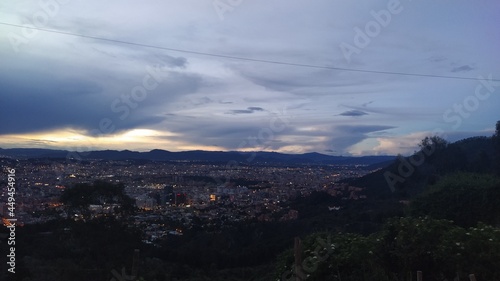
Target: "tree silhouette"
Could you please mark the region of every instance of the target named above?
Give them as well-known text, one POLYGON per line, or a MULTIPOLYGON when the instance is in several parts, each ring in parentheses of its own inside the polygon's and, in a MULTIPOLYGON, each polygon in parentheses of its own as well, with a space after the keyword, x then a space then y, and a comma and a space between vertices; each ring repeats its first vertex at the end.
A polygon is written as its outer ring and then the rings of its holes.
POLYGON ((500 121, 497 121, 496 125, 496 129, 495 133, 492 138, 495 152, 495 157, 494 155, 495 163, 495 168, 496 174, 500 176, 500 121))
POLYGON ((64 191, 60 198, 62 203, 66 205, 69 213, 74 213, 82 215, 86 219, 90 217, 91 213, 89 209, 90 205, 94 204, 98 205, 103 204, 118 204, 119 208, 115 208, 115 213, 131 213, 134 209, 134 200, 124 193, 124 184, 114 184, 102 181, 96 181, 92 184, 85 183, 76 185, 64 191))

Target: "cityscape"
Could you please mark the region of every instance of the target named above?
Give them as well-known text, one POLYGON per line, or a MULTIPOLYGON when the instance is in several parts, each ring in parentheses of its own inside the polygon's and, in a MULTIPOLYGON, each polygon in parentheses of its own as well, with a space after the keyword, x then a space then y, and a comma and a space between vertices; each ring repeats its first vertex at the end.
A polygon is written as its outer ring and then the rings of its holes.
MULTIPOLYGON (((202 227, 216 229, 237 222, 256 219, 260 221, 283 221, 297 219, 298 211, 289 208, 287 203, 297 198, 306 197, 316 191, 323 191, 342 200, 362 200, 366 198, 361 188, 340 182, 348 178, 359 177, 372 172, 364 165, 306 165, 266 164, 227 167, 226 164, 208 163, 199 163, 195 161, 161 162, 153 161, 117 160, 90 160, 71 162, 66 159, 29 159, 17 160, 4 158, 0 161, 3 167, 15 164, 17 173, 17 186, 16 199, 17 221, 19 225, 42 223, 58 218, 66 218, 70 216, 75 220, 83 219, 81 213, 70 214, 60 199, 61 194, 73 185, 100 181, 124 185, 124 192, 133 199, 139 212, 132 217, 123 219, 137 225, 144 225, 144 242, 151 243, 170 234, 182 236, 182 230, 192 228, 194 220, 202 227), (172 225, 167 225, 154 222, 171 221, 172 225)), ((98 202, 90 205, 91 218, 114 215, 115 203, 98 202)), ((5 218, 8 212, 7 197, 7 187, 3 187, 1 195, 1 213, 5 218)), ((341 206, 331 206, 331 210, 338 210, 341 206)))
MULTIPOLYGON (((200 152, 174 154, 163 152, 170 159, 152 160, 147 157, 158 157, 158 153, 132 153, 128 151, 89 151, 81 158, 60 158, 60 154, 75 155, 75 152, 32 149, 1 149, 0 162, 5 177, 0 194, 0 213, 5 230, 0 235, 8 243, 0 245, 6 252, 7 274, 22 272, 19 278, 31 278, 39 271, 45 276, 55 269, 42 264, 55 263, 58 281, 79 273, 82 280, 97 278, 140 280, 212 280, 221 278, 249 280, 262 274, 261 281, 273 278, 307 280, 307 274, 321 277, 339 275, 340 265, 344 276, 363 276, 368 271, 355 269, 338 257, 346 254, 376 274, 384 274, 385 270, 399 271, 397 256, 409 252, 407 245, 418 245, 417 256, 426 256, 436 251, 432 264, 442 263, 447 269, 460 265, 459 275, 476 271, 487 276, 495 276, 495 267, 486 267, 469 259, 492 261, 500 249, 498 238, 500 182, 498 178, 500 163, 500 121, 497 121, 495 134, 491 137, 478 136, 451 143, 438 136, 426 137, 419 143, 420 150, 409 156, 335 157, 318 154, 298 155, 255 153, 251 161, 223 161, 240 153, 200 152), (469 248, 478 246, 493 252, 473 254, 469 248), (118 264, 130 264, 130 275, 123 266, 120 274, 116 269, 118 264), (378 255, 394 255, 387 265, 378 255), (450 253, 457 255, 456 259, 443 262, 450 253), (331 263, 339 263, 338 270, 331 270, 331 263), (97 265, 105 260, 110 263, 103 267, 97 265), (71 263, 71 269, 65 270, 64 263, 71 263), (464 250, 471 256, 462 259, 464 250), (104 249, 102 258, 94 257, 104 249), (414 235, 423 241, 414 243, 414 235), (293 239, 293 251, 288 250, 293 239), (400 239, 406 242, 394 245, 400 239)), ((420 258, 410 260, 418 277, 422 275, 420 258)))
POLYGON ((500 55, 500 1, 324 0, 274 0, 270 1, 226 0, 97 1, 43 0, 35 1, 0 1, 0 281, 382 281, 500 281, 500 55))

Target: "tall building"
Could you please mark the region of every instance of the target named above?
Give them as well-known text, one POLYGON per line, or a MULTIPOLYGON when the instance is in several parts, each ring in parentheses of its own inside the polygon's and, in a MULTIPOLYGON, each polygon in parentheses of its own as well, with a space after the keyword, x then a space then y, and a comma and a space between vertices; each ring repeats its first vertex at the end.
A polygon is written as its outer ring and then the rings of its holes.
POLYGON ((169 185, 165 185, 163 191, 163 193, 161 197, 161 204, 164 205, 168 203, 173 204, 175 200, 175 195, 173 189, 173 187, 169 185))
POLYGON ((186 193, 177 193, 175 199, 175 204, 178 205, 182 205, 187 204, 187 197, 186 193))

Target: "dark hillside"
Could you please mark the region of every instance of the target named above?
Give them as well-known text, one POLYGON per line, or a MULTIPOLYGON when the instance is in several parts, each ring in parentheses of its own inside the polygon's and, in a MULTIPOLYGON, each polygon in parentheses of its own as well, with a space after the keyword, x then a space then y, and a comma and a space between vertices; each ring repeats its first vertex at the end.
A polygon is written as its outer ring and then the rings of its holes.
POLYGON ((366 188, 366 193, 369 197, 386 198, 407 199, 412 198, 421 193, 427 184, 433 184, 440 178, 450 173, 467 171, 481 173, 490 173, 494 171, 494 161, 493 156, 495 152, 492 139, 491 137, 474 137, 452 143, 448 143, 441 139, 435 139, 434 142, 429 138, 429 147, 423 148, 409 157, 399 157, 388 166, 366 176, 346 181, 352 185, 366 188))

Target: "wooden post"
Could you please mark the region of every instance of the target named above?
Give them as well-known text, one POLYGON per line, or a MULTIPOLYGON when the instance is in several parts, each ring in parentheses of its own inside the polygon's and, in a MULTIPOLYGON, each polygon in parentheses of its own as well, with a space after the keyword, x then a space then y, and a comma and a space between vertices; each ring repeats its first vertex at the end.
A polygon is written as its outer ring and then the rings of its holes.
POLYGON ((422 277, 422 271, 417 271, 417 281, 422 281, 423 280, 422 277))
POLYGON ((470 281, 476 281, 476 278, 474 274, 470 274, 469 277, 470 281))
POLYGON ((132 267, 132 271, 131 273, 136 279, 137 277, 138 270, 139 256, 140 251, 139 249, 135 249, 134 251, 132 267))
POLYGON ((302 246, 301 241, 299 237, 295 237, 294 246, 295 267, 295 280, 297 281, 301 281, 303 276, 302 269, 302 246))

